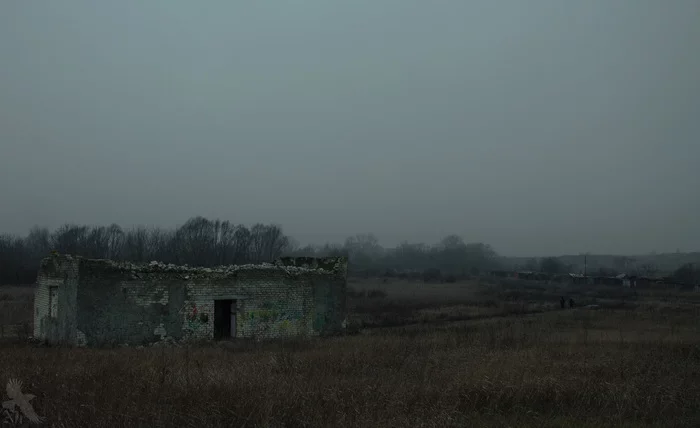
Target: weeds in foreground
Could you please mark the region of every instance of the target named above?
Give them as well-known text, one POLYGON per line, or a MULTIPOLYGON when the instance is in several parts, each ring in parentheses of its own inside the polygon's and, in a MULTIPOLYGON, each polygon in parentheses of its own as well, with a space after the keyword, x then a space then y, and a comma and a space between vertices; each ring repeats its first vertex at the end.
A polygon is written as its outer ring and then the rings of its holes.
MULTIPOLYGON (((567 427, 700 426, 700 331, 697 321, 700 311, 697 296, 647 292, 615 301, 612 292, 594 294, 592 290, 574 290, 577 302, 601 303, 601 310, 557 310, 528 315, 531 309, 556 303, 561 290, 526 288, 518 291, 505 287, 465 287, 455 284, 451 295, 433 294, 433 289, 415 289, 398 296, 389 288, 371 288, 355 297, 353 313, 384 323, 394 320, 400 325, 423 319, 429 323, 388 329, 374 329, 357 336, 319 340, 181 348, 114 349, 110 350, 49 348, 5 344, 0 350, 0 385, 12 377, 24 380, 27 390, 38 396, 31 401, 38 414, 48 416, 47 426, 73 427, 154 426, 340 427, 361 426, 461 427, 468 426, 567 427), (434 323, 459 318, 469 321, 434 323)), ((0 303, 22 300, 30 312, 13 311, 13 323, 31 317, 31 300, 13 297, 0 303)))
POLYGON ((0 382, 12 376, 28 380, 31 391, 39 396, 33 402, 39 414, 51 415, 53 424, 60 420, 60 426, 259 426, 263 427, 326 426, 626 426, 699 426, 697 403, 700 396, 700 359, 699 334, 694 317, 680 313, 671 317, 655 312, 603 311, 569 311, 470 324, 386 330, 380 334, 298 342, 293 345, 273 343, 236 351, 219 347, 106 350, 16 347, 4 348, 0 354, 0 382))

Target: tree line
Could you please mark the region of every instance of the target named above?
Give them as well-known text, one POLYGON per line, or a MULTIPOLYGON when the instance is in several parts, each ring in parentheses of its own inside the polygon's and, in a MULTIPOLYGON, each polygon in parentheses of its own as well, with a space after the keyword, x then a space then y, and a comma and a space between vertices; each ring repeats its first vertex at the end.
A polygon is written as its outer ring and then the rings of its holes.
POLYGON ((316 257, 330 255, 343 255, 348 257, 350 263, 349 270, 351 274, 362 276, 396 276, 407 275, 432 279, 463 277, 487 272, 500 267, 499 255, 490 245, 482 243, 467 243, 458 235, 448 235, 435 245, 404 241, 394 248, 388 249, 381 246, 373 233, 349 236, 343 244, 316 246, 311 245, 301 248, 290 249, 291 255, 316 257))
MULTIPOLYGON (((206 267, 270 262, 281 256, 345 256, 349 258, 349 274, 355 276, 392 276, 418 278, 428 281, 448 281, 501 269, 529 270, 554 274, 573 272, 573 266, 565 264, 557 256, 529 260, 522 266, 509 266, 490 245, 478 242, 467 242, 457 235, 448 235, 435 244, 413 243, 406 241, 391 249, 382 247, 374 233, 360 234, 346 238, 343 243, 300 246, 295 239, 285 234, 279 225, 258 223, 249 227, 228 221, 212 220, 199 216, 188 219, 182 226, 174 228, 147 227, 141 226, 125 229, 115 224, 107 226, 93 226, 66 224, 52 231, 41 227, 33 227, 26 236, 0 235, 0 284, 29 284, 35 281, 40 260, 55 251, 84 257, 139 262, 160 261, 174 264, 206 267)), ((672 276, 685 283, 700 283, 700 269, 691 264, 679 267, 672 276)), ((616 269, 600 267, 598 274, 604 276, 616 274, 616 269)), ((628 261, 622 260, 618 264, 626 266, 628 261)))
POLYGON ((39 227, 32 228, 26 236, 0 235, 0 283, 30 283, 35 280, 40 260, 54 251, 89 258, 108 259, 137 262, 160 261, 167 263, 209 267, 219 265, 257 263, 275 259, 289 248, 290 240, 277 225, 256 224, 251 227, 234 224, 228 221, 210 220, 203 217, 193 217, 179 227, 172 229, 138 226, 126 230, 115 224, 108 226, 93 226, 66 224, 53 231, 39 227))
POLYGON ((54 251, 83 257, 138 262, 160 261, 174 264, 206 267, 269 262, 283 255, 319 257, 328 256, 348 256, 350 263, 350 273, 356 275, 384 275, 405 272, 421 273, 428 271, 452 275, 474 274, 498 267, 498 255, 489 245, 480 243, 466 243, 457 235, 449 235, 435 245, 417 244, 406 242, 391 250, 382 247, 374 234, 359 234, 348 238, 341 244, 309 245, 300 247, 296 240, 285 234, 279 225, 258 223, 249 227, 228 221, 212 220, 199 216, 188 219, 182 226, 174 228, 147 227, 141 226, 125 229, 115 224, 107 226, 94 226, 66 224, 52 231, 42 227, 33 227, 26 236, 0 235, 0 284, 27 284, 35 281, 40 260, 54 251))

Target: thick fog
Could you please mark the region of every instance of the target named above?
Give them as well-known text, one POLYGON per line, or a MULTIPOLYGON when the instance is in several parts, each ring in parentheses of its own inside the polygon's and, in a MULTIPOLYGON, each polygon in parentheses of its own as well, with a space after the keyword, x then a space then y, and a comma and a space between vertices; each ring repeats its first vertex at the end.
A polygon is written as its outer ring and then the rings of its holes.
POLYGON ((65 223, 176 226, 195 214, 240 223, 277 223, 302 243, 338 242, 355 233, 373 232, 389 247, 403 240, 433 243, 450 233, 490 244, 502 255, 541 255, 589 252, 641 254, 652 251, 700 250, 700 2, 695 0, 483 1, 368 0, 340 1, 119 1, 1 2, 0 12, 0 232, 24 234, 33 225, 55 227, 65 223))

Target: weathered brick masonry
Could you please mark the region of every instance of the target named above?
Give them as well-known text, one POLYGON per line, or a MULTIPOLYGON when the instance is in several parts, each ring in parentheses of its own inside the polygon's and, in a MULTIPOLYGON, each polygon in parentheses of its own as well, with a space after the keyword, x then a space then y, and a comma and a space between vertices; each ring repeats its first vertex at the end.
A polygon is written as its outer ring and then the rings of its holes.
POLYGON ((35 299, 34 337, 56 343, 95 345, 116 344, 145 344, 169 338, 176 340, 199 338, 266 338, 326 335, 341 332, 345 326, 346 314, 347 260, 343 258, 282 258, 273 264, 234 266, 214 268, 196 268, 158 263, 142 264, 87 259, 65 255, 52 255, 41 262, 35 299))

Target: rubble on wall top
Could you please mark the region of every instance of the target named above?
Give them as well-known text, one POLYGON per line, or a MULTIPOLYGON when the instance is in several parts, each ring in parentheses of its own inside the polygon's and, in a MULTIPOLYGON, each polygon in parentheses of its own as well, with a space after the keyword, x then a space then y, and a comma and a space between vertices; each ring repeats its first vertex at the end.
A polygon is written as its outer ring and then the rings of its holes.
POLYGON ((108 269, 136 273, 173 273, 197 275, 230 276, 242 271, 282 271, 290 275, 297 275, 306 273, 325 274, 334 274, 346 264, 346 259, 341 257, 317 259, 304 258, 296 262, 291 258, 282 258, 273 263, 234 265, 211 267, 195 267, 184 265, 169 264, 158 261, 152 261, 148 263, 138 263, 105 259, 86 259, 69 255, 61 255, 54 253, 51 257, 59 257, 69 260, 80 259, 90 263, 100 265, 108 269))

